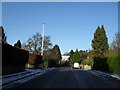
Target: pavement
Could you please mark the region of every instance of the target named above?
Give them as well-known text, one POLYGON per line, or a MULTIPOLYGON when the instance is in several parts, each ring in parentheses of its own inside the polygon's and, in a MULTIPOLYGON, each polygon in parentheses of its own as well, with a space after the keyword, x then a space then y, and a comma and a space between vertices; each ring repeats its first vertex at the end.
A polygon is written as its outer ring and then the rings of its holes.
POLYGON ((24 83, 38 76, 39 76, 44 73, 50 70, 53 70, 55 68, 44 68, 40 69, 26 69, 26 71, 15 73, 6 75, 0 76, 0 90, 3 88, 11 88, 15 86, 15 85, 19 83, 19 84, 24 83))
MULTIPOLYGON (((15 84, 12 88, 10 88, 11 89, 19 89, 17 88, 24 89, 28 89, 32 88, 32 89, 49 88, 97 88, 95 89, 100 88, 120 88, 120 80, 117 78, 115 78, 109 75, 106 75, 101 72, 94 71, 90 70, 71 69, 70 67, 67 67, 63 68, 59 68, 50 70, 30 80, 26 82, 20 83, 20 82, 15 84)), ((5 89, 9 89, 9 88, 3 88, 3 90, 5 89)))

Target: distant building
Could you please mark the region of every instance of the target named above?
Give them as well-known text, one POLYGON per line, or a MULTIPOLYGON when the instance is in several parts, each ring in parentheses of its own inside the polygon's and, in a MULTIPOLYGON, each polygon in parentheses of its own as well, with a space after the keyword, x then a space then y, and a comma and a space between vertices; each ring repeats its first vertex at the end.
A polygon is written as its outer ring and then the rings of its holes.
POLYGON ((62 55, 62 60, 61 61, 67 62, 65 61, 69 62, 69 60, 70 56, 66 55, 62 55))

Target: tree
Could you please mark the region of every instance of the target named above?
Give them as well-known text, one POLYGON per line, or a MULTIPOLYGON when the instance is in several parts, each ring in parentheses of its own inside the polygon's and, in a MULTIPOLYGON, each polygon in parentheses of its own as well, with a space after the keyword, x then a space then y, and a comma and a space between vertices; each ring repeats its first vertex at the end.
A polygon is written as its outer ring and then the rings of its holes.
POLYGON ((53 48, 48 50, 44 52, 43 59, 44 57, 44 62, 48 62, 48 65, 49 67, 54 66, 58 66, 59 62, 61 59, 61 54, 60 49, 58 45, 55 45, 53 48))
POLYGON ((52 44, 50 40, 52 38, 49 36, 45 36, 44 39, 44 49, 45 51, 51 48, 52 44))
POLYGON ((72 65, 76 62, 81 63, 82 59, 80 54, 77 48, 71 60, 70 61, 71 66, 72 65))
POLYGON ((74 54, 74 51, 72 49, 69 53, 70 57, 70 61, 71 60, 74 54))
POLYGON ((52 50, 54 55, 54 59, 57 61, 60 61, 61 59, 61 53, 60 49, 58 45, 55 45, 52 50))
POLYGON ((116 50, 120 49, 120 38, 119 40, 120 33, 118 33, 120 32, 116 33, 113 41, 110 46, 111 48, 116 50))
POLYGON ((100 57, 104 56, 104 53, 107 52, 108 48, 108 38, 107 38, 105 30, 103 24, 101 28, 100 29, 99 25, 94 34, 94 39, 92 41, 93 53, 93 57, 100 57))
POLYGON ((2 41, 5 42, 6 42, 7 37, 6 37, 3 26, 0 26, 0 30, 2 33, 2 41))
POLYGON ((82 58, 83 59, 87 59, 88 55, 88 51, 86 50, 87 51, 81 50, 79 52, 82 58))
POLYGON ((15 47, 17 47, 21 48, 21 43, 19 39, 17 42, 17 43, 14 44, 15 47))
MULTIPOLYGON (((41 53, 42 42, 42 38, 41 34, 37 33, 36 34, 29 38, 26 43, 23 43, 22 47, 30 52, 37 53, 41 53)), ((50 40, 50 36, 45 36, 44 39, 44 48, 43 46, 44 51, 49 49, 50 47, 51 49, 52 44, 50 40)))
POLYGON ((118 31, 115 35, 113 40, 111 44, 110 43, 110 47, 108 51, 105 55, 108 56, 117 56, 119 54, 120 56, 120 38, 119 40, 120 33, 118 31))

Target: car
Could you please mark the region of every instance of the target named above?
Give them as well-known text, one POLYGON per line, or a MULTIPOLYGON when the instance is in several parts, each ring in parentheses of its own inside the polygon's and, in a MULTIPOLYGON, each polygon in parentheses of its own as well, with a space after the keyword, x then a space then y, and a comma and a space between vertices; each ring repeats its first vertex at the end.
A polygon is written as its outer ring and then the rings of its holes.
POLYGON ((79 63, 75 62, 73 65, 74 70, 75 69, 79 69, 79 63))

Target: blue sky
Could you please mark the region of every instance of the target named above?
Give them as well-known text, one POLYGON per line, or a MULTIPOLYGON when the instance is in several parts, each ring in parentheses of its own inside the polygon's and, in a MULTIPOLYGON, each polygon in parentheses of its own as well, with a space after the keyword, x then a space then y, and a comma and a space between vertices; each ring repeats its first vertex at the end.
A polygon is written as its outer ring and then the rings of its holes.
POLYGON ((93 39, 94 33, 97 27, 100 26, 104 25, 109 42, 110 43, 112 42, 114 35, 118 30, 118 3, 116 2, 73 2, 63 2, 59 3, 47 2, 25 2, 21 2, 11 3, 6 2, 2 3, 2 24, 5 30, 7 37, 7 42, 13 45, 18 41, 16 40, 21 40, 22 43, 27 41, 29 37, 30 37, 37 32, 41 33, 42 31, 42 23, 46 23, 45 26, 45 35, 50 35, 51 37, 51 41, 53 45, 58 44, 60 48, 62 53, 69 52, 71 49, 76 50, 77 48, 80 50, 87 50, 92 48, 91 45, 91 40, 93 39))

